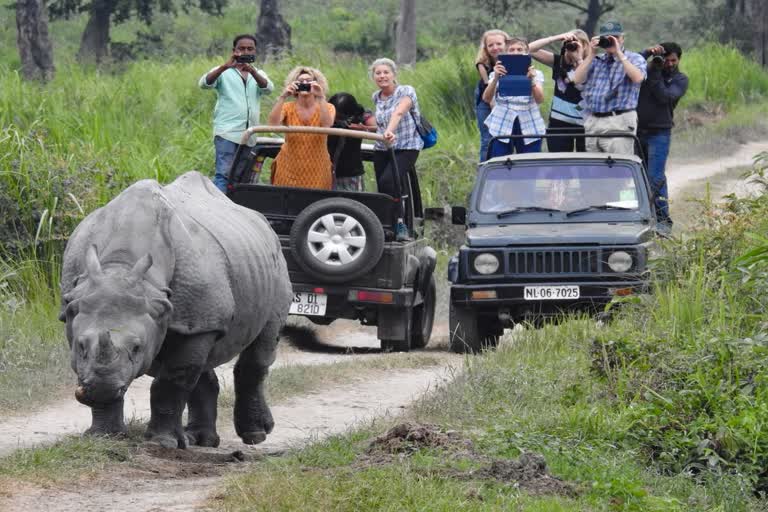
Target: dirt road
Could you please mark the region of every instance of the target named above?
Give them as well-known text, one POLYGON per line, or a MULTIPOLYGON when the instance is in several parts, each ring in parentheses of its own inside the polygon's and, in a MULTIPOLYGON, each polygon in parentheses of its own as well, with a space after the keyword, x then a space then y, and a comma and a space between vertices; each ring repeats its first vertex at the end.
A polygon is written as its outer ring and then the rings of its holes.
MULTIPOLYGON (((252 457, 277 453, 350 428, 378 417, 397 415, 413 400, 450 379, 461 366, 463 357, 447 358, 443 366, 373 373, 353 382, 320 390, 273 405, 276 429, 264 444, 254 447, 245 447, 233 432, 231 418, 222 418, 220 422, 221 447, 217 449, 191 449, 180 455, 176 451, 154 453, 128 467, 111 470, 94 481, 73 483, 66 488, 39 488, 29 485, 4 500, 0 497, 0 511, 36 510, 66 512, 87 509, 92 512, 122 510, 163 512, 192 510, 201 505, 226 475, 244 464, 222 464, 221 460, 237 449, 252 457)), ((90 411, 72 399, 47 407, 43 411, 0 422, 0 458, 18 448, 50 443, 66 435, 80 433, 90 425, 90 411)), ((708 179, 728 187, 738 187, 738 180, 728 173, 729 168, 750 166, 754 154, 768 150, 767 142, 744 145, 734 154, 720 159, 697 162, 669 162, 668 174, 673 211, 695 184, 708 179)), ((350 322, 338 322, 331 326, 316 329, 318 338, 337 346, 368 348, 370 353, 347 354, 302 352, 286 346, 281 349, 275 366, 330 364, 356 359, 382 357, 369 350, 378 345, 374 332, 350 322)), ((148 419, 149 378, 136 381, 129 391, 126 402, 126 418, 148 419)), ((444 342, 447 335, 446 319, 439 319, 436 326, 436 337, 444 342)), ((219 371, 223 389, 231 385, 230 369, 224 368, 219 371)))

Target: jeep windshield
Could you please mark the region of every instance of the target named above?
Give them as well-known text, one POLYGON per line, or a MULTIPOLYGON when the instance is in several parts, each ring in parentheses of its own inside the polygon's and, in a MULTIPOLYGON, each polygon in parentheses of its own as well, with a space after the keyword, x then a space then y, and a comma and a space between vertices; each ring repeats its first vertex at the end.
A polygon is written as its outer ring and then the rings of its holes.
POLYGON ((638 194, 638 185, 633 168, 628 165, 616 164, 609 166, 602 162, 585 161, 546 165, 538 163, 522 163, 511 166, 499 165, 486 170, 482 187, 477 196, 477 212, 487 214, 494 214, 493 218, 517 218, 531 215, 553 217, 561 222, 569 212, 579 212, 581 217, 629 212, 635 212, 639 209, 638 194))

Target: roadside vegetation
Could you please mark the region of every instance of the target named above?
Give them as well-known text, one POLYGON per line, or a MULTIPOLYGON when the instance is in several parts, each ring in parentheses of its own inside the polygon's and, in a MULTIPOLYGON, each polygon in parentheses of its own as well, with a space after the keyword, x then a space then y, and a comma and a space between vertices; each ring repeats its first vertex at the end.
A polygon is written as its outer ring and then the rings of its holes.
MULTIPOLYGON (((766 280, 768 269, 768 198, 734 199, 708 209, 686 239, 665 243, 665 255, 655 261, 655 294, 620 304, 613 321, 603 327, 588 319, 574 317, 560 324, 508 334, 497 350, 466 359, 464 371, 456 380, 418 403, 409 421, 464 440, 459 449, 447 442, 423 442, 440 436, 409 434, 383 452, 377 451, 376 436, 392 424, 381 424, 347 435, 334 437, 284 458, 259 462, 251 474, 234 478, 211 502, 220 510, 256 510, 268 502, 271 510, 293 510, 308 506, 331 510, 492 510, 516 508, 527 510, 708 510, 747 511, 765 509, 768 408, 766 302, 766 280), (550 491, 530 487, 526 476, 504 480, 483 469, 491 459, 497 468, 526 456, 545 459, 547 479, 563 483, 550 491)), ((768 164, 768 153, 758 163, 768 164)))

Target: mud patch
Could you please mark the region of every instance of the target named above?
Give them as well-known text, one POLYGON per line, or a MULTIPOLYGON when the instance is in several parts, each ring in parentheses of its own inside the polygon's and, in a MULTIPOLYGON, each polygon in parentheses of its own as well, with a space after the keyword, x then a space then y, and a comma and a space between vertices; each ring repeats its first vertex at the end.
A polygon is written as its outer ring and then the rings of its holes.
POLYGON ((221 476, 225 471, 231 471, 233 465, 256 460, 255 455, 247 455, 241 451, 224 452, 211 448, 190 448, 185 450, 164 448, 158 445, 146 443, 138 447, 136 453, 128 465, 127 477, 150 477, 165 479, 182 479, 221 476))
POLYGON ((423 424, 407 422, 395 426, 371 441, 366 453, 370 455, 381 454, 411 454, 422 449, 434 449, 472 451, 472 442, 468 439, 462 438, 458 432, 442 430, 439 426, 432 424, 423 424))
POLYGON ((468 474, 471 478, 492 479, 505 483, 516 485, 533 495, 559 495, 569 497, 576 497, 578 493, 575 486, 552 475, 548 471, 545 459, 542 455, 534 453, 525 453, 516 459, 504 459, 492 461, 489 465, 468 474))
MULTIPOLYGON (((495 459, 475 452, 471 439, 464 438, 459 432, 441 429, 438 425, 407 422, 397 425, 371 441, 364 455, 358 458, 354 465, 357 469, 400 462, 423 448, 444 451, 449 459, 461 458, 479 464, 479 469, 464 471, 452 469, 437 469, 437 475, 464 481, 491 480, 515 486, 532 495, 557 495, 567 497, 576 497, 579 493, 577 487, 550 474, 544 456, 534 453, 525 453, 516 459, 495 459)), ((428 473, 435 475, 435 469, 431 469, 428 473)))

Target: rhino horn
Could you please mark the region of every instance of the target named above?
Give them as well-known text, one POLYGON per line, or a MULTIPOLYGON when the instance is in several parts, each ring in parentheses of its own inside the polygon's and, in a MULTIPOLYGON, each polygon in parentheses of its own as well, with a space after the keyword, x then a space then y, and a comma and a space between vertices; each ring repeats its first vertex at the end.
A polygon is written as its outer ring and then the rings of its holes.
POLYGON ((85 257, 85 263, 87 271, 89 276, 94 277, 101 275, 102 271, 101 265, 99 259, 97 252, 97 249, 95 245, 92 245, 88 247, 85 257))
POLYGON ((146 273, 149 269, 152 266, 153 262, 151 254, 148 253, 145 255, 136 262, 130 273, 135 279, 139 279, 143 278, 146 273))
POLYGON ((99 334, 98 343, 98 351, 97 362, 104 364, 111 362, 115 358, 117 354, 108 331, 103 331, 99 334))

